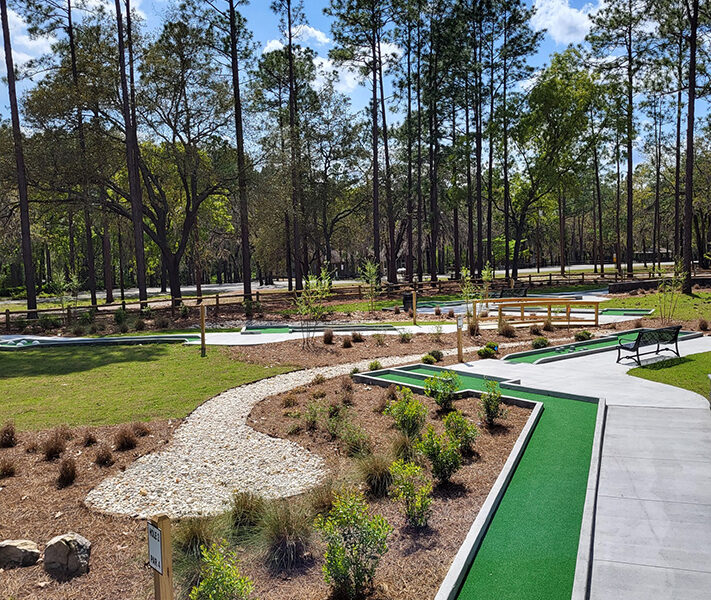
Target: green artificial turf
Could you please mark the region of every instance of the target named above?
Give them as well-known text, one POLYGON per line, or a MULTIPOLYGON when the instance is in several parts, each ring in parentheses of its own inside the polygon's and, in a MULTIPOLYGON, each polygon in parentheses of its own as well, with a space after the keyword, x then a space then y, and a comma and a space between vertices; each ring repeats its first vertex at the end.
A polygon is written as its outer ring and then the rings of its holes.
POLYGON ((678 358, 674 358, 629 370, 627 374, 648 380, 667 384, 696 392, 707 398, 709 393, 709 380, 708 375, 711 371, 711 351, 678 358))
POLYGON ((597 404, 526 392, 503 389, 504 394, 544 402, 544 410, 512 479, 496 512, 458 596, 459 600, 563 600, 571 596, 594 432, 597 404))
POLYGON ((233 360, 225 348, 209 348, 205 358, 201 358, 199 347, 167 344, 152 344, 143 346, 99 346, 31 349, 15 352, 0 353, 0 423, 12 419, 19 429, 41 429, 61 424, 76 425, 106 425, 141 420, 184 417, 207 399, 232 387, 289 371, 290 367, 266 367, 233 360))

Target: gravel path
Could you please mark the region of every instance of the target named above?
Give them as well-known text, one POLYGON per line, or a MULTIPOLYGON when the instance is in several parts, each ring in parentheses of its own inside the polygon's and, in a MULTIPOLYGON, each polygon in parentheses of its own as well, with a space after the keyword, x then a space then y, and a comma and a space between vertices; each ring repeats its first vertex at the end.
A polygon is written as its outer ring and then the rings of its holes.
MULTIPOLYGON (((165 450, 141 457, 124 471, 103 481, 89 493, 85 501, 88 506, 104 512, 142 518, 162 513, 175 518, 223 513, 227 509, 234 491, 250 491, 268 497, 286 497, 302 493, 318 484, 326 473, 323 459, 295 443, 257 432, 246 423, 253 406, 263 399, 309 383, 319 374, 330 378, 350 373, 355 367, 367 371, 370 360, 339 365, 302 370, 280 375, 229 390, 207 401, 194 411, 175 432, 172 442, 165 450)), ((383 367, 418 361, 422 354, 379 358, 383 367)), ((454 349, 444 351, 445 355, 457 354, 454 349)), ((474 352, 478 347, 465 348, 466 353, 474 352)))

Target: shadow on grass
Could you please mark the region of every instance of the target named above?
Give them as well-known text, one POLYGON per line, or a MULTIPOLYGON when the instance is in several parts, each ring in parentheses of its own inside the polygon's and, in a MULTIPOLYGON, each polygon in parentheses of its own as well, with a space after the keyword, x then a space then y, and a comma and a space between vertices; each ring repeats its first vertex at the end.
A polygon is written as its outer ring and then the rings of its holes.
POLYGON ((663 369, 671 368, 688 363, 693 361, 687 357, 676 357, 670 359, 652 360, 648 363, 644 363, 640 368, 645 370, 656 371, 665 370, 663 369))
POLYGON ((143 362, 151 362, 163 358, 167 352, 167 347, 157 344, 136 346, 104 347, 93 346, 85 347, 48 348, 0 354, 0 380, 21 377, 57 376, 86 371, 116 363, 143 362))

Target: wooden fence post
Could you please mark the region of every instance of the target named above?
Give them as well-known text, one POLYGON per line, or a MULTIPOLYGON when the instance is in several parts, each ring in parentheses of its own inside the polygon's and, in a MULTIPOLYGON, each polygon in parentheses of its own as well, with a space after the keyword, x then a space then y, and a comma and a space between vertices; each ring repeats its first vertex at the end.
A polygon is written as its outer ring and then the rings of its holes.
POLYGON ((218 318, 220 306, 220 298, 219 293, 216 293, 215 298, 214 316, 218 318))
POLYGON ((154 590, 155 600, 173 600, 174 596, 173 581, 172 539, 170 519, 165 515, 158 515, 147 522, 149 554, 149 564, 154 571, 154 590))
POLYGON ((462 333, 463 322, 463 318, 461 315, 457 317, 457 339, 458 361, 460 363, 464 362, 463 354, 462 333))
POLYGON ((205 305, 201 303, 200 308, 200 314, 201 336, 201 357, 205 357, 206 355, 205 327, 205 305))
POLYGON ((417 325, 417 293, 416 289, 413 289, 412 296, 412 301, 413 321, 413 325, 417 325))
POLYGON ((72 317, 71 306, 67 306, 66 313, 66 318, 67 326, 71 325, 72 319, 72 317))
POLYGON ((6 329, 9 333, 11 329, 10 311, 11 310, 7 309, 5 311, 5 319, 6 329))

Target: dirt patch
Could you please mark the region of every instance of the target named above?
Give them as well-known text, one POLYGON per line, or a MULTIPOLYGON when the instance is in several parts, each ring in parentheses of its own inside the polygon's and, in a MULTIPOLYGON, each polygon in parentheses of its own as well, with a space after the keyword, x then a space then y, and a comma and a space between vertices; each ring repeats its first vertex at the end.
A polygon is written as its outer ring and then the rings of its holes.
MULTIPOLYGON (((398 600, 433 597, 445 575, 456 553, 506 460, 530 413, 527 409, 509 406, 507 417, 500 426, 491 431, 478 422, 478 399, 466 398, 455 402, 456 408, 478 425, 480 434, 476 441, 474 454, 466 460, 449 485, 435 487, 433 512, 428 529, 418 532, 408 527, 398 505, 389 499, 369 499, 372 510, 385 516, 394 528, 388 542, 389 549, 376 576, 377 587, 376 598, 398 600)), ((289 439, 322 456, 335 479, 352 483, 359 481, 356 460, 348 457, 339 440, 331 437, 325 428, 323 418, 315 431, 305 429, 303 416, 310 404, 319 402, 327 412, 329 406, 342 407, 344 396, 348 394, 343 388, 351 379, 346 376, 303 387, 289 393, 265 399, 254 408, 248 420, 252 427, 273 436, 289 439)), ((315 548, 315 563, 286 578, 271 578, 257 558, 246 555, 243 560, 243 571, 255 580, 257 595, 263 599, 312 599, 328 597, 328 589, 323 580, 321 549, 315 548)), ((385 400, 386 389, 353 383, 353 404, 341 409, 347 411, 347 421, 363 428, 369 433, 375 452, 390 454, 393 441, 397 434, 391 418, 379 412, 385 400)), ((441 432, 443 428, 441 416, 434 401, 424 396, 419 396, 428 408, 428 422, 441 432)))
POLYGON ((0 459, 12 461, 16 470, 15 476, 0 480, 0 540, 24 538, 35 541, 42 551, 47 541, 56 535, 72 531, 80 533, 92 543, 89 574, 61 584, 47 575, 40 564, 31 567, 0 572, 0 598, 56 600, 84 599, 101 600, 134 600, 152 598, 151 571, 145 564, 146 545, 145 522, 136 520, 109 516, 91 511, 82 503, 88 491, 106 477, 124 469, 140 456, 161 448, 168 442, 180 420, 151 422, 148 426, 148 434, 136 437, 135 449, 122 452, 115 450, 114 437, 121 426, 64 429, 73 438, 66 441, 66 449, 59 460, 46 462, 42 450, 42 445, 56 430, 19 433, 17 447, 0 450, 0 459), (63 489, 57 489, 56 480, 61 460, 70 457, 76 461, 77 475, 75 483, 63 489), (104 446, 110 447, 114 464, 104 467, 93 464, 97 451, 104 446), (90 432, 98 442, 90 447, 84 447, 84 435, 90 432), (37 452, 27 452, 36 446, 37 452))

